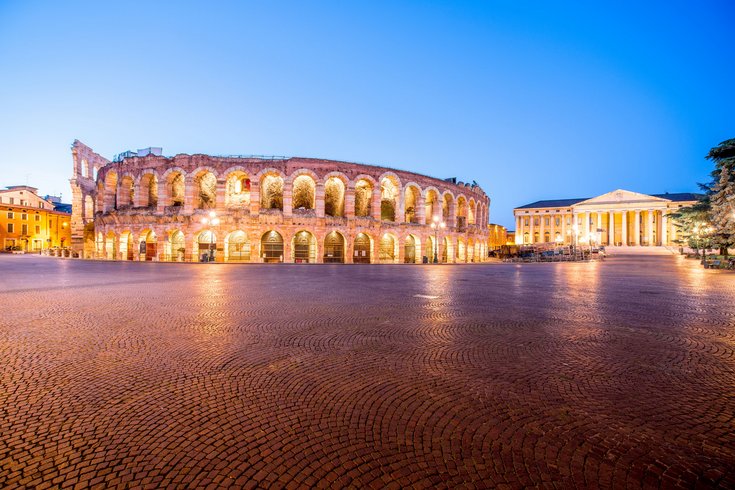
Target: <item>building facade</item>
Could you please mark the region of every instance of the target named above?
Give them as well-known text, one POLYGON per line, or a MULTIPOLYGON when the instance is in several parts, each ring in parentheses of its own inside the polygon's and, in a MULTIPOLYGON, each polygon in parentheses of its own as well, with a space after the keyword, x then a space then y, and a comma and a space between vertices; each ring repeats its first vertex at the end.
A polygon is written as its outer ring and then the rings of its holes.
POLYGON ((216 261, 267 262, 419 263, 423 261, 478 262, 487 256, 488 220, 490 200, 481 187, 378 166, 307 158, 190 155, 162 156, 159 151, 127 152, 113 162, 105 159, 77 140, 72 147, 74 175, 71 180, 74 207, 72 221, 73 245, 84 257, 125 260, 194 261, 212 258, 216 261))
POLYGON ((671 246, 676 239, 676 228, 669 215, 684 206, 693 205, 699 196, 692 193, 672 193, 649 195, 619 189, 593 198, 551 200, 539 201, 514 209, 514 216, 516 220, 515 244, 581 244, 619 246, 671 246))
POLYGON ((4 251, 18 250, 29 252, 36 252, 55 247, 66 247, 71 245, 71 215, 55 210, 55 203, 38 196, 36 188, 28 186, 9 186, 4 190, 0 190, 0 243, 4 251))

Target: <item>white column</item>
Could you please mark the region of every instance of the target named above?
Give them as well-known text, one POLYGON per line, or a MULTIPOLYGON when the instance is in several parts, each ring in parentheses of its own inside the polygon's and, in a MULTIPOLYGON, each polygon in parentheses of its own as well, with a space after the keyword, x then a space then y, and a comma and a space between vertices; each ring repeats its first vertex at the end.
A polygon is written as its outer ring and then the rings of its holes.
POLYGON ((529 222, 529 243, 534 243, 534 221, 535 217, 534 215, 530 215, 529 222))
POLYGON ((561 233, 563 242, 561 243, 566 243, 567 239, 566 232, 566 224, 567 214, 562 212, 561 217, 561 233))
POLYGON ((661 222, 661 245, 665 246, 668 245, 668 217, 665 213, 665 211, 662 211, 661 222))
POLYGON ((648 238, 648 246, 652 246, 656 244, 653 243, 653 228, 654 224, 653 220, 654 216, 653 214, 654 210, 647 210, 648 218, 647 236, 648 238))
POLYGON ((540 218, 539 231, 539 239, 540 243, 544 243, 545 241, 544 237, 545 227, 545 217, 544 215, 540 215, 539 220, 540 218))
POLYGON ((640 237, 640 221, 641 211, 639 210, 635 210, 634 233, 634 245, 639 246, 641 242, 640 237))
POLYGON ((628 245, 627 220, 627 211, 624 210, 622 213, 622 238, 621 236, 623 246, 627 246, 628 245))
POLYGON ((608 239, 609 245, 614 246, 615 244, 615 231, 614 216, 614 212, 609 210, 608 236, 608 239))

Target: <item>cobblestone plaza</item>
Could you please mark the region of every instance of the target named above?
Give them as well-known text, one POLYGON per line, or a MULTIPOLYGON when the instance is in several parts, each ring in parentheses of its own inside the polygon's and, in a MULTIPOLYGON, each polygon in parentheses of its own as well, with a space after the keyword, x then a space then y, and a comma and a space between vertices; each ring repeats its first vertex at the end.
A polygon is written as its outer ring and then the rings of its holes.
POLYGON ((103 262, 0 255, 0 487, 278 487, 469 488, 537 486, 556 487, 734 487, 735 465, 735 276, 670 255, 623 255, 591 263, 450 265, 263 265, 103 262))

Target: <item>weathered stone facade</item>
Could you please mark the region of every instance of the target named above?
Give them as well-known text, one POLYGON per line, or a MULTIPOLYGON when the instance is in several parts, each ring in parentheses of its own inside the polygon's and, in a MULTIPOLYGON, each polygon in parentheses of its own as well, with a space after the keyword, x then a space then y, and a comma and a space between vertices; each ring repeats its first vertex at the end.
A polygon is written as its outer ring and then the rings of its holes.
POLYGON ((487 254, 489 198, 479 186, 448 181, 383 167, 309 158, 218 157, 198 154, 169 157, 153 155, 129 157, 110 163, 76 140, 73 147, 74 176, 71 180, 74 196, 73 241, 85 257, 128 260, 195 261, 210 253, 216 261, 275 262, 420 263, 423 258, 445 262, 480 262, 487 254), (216 217, 215 225, 203 222, 212 212, 216 217), (93 215, 88 214, 90 201, 94 207, 93 215), (96 180, 89 177, 96 168, 96 180))

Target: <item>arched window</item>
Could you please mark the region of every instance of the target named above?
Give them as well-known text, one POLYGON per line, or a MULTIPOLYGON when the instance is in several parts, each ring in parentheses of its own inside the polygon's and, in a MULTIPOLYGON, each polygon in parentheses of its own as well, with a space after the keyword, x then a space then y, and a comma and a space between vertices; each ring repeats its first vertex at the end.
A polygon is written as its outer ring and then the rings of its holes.
POLYGON ((325 184, 325 215, 339 217, 344 216, 344 205, 345 187, 343 181, 336 177, 330 177, 325 184))
POLYGON ((283 178, 278 175, 267 175, 262 178, 260 189, 261 193, 261 208, 268 209, 278 209, 283 210, 283 178))
POLYGON ((371 216, 371 207, 373 191, 373 186, 368 180, 360 179, 355 185, 355 217, 366 217, 371 216))
POLYGON ((314 180, 308 175, 300 175, 293 180, 292 202, 293 210, 297 210, 301 209, 306 210, 310 210, 315 209, 315 189, 316 185, 314 180))

